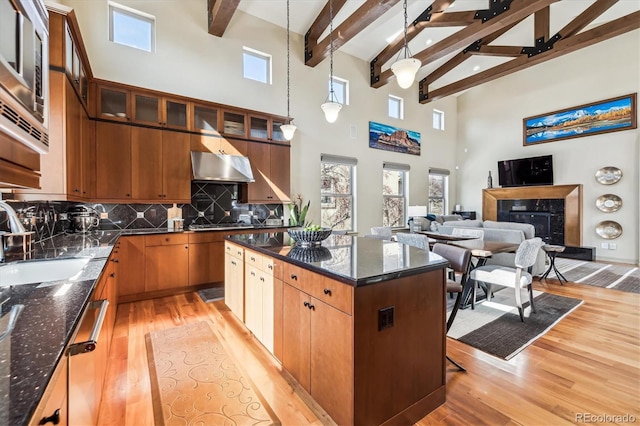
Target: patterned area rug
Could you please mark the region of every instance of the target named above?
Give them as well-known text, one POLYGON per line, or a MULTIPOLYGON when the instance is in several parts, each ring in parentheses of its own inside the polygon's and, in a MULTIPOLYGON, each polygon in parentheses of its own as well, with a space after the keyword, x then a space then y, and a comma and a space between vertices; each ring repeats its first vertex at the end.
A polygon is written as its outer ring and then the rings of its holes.
MULTIPOLYGON (((607 288, 611 288, 622 291, 636 293, 640 293, 640 269, 637 267, 632 267, 577 260, 565 258, 556 258, 556 265, 559 271, 565 278, 571 282, 590 285, 607 288)), ((549 275, 550 278, 557 278, 553 271, 549 275)))
POLYGON ((236 363, 228 354, 220 343, 210 325, 204 321, 146 334, 147 351, 156 425, 280 425, 280 422, 248 377, 241 372, 236 363))
MULTIPOLYGON (((494 293, 494 297, 488 302, 477 303, 474 311, 470 308, 459 310, 451 328, 446 335, 502 359, 509 360, 548 331, 556 324, 583 303, 581 300, 545 293, 534 291, 534 303, 537 313, 532 313, 528 303, 528 297, 523 290, 523 303, 525 303, 525 321, 521 322, 515 303, 514 289, 505 288, 494 293)), ((449 312, 452 308, 454 299, 447 298, 447 308, 449 312)))

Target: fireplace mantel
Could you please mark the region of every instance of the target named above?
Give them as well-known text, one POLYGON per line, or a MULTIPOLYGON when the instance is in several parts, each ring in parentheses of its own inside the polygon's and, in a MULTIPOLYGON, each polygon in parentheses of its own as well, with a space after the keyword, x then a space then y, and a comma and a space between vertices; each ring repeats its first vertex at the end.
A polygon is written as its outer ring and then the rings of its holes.
POLYGON ((487 189, 483 190, 483 220, 497 220, 497 204, 499 200, 520 200, 543 199, 564 199, 565 203, 565 219, 565 245, 580 247, 582 244, 582 184, 572 185, 534 186, 487 189))

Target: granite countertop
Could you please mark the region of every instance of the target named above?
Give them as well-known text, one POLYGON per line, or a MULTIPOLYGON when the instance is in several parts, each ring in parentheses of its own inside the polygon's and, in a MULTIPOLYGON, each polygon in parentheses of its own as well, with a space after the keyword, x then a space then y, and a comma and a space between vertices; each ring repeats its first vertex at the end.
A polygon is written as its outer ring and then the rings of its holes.
MULTIPOLYGON (((0 334, 7 328, 11 308, 15 305, 24 305, 13 331, 0 342, 0 425, 27 425, 33 414, 65 349, 73 337, 74 331, 79 322, 116 241, 120 236, 171 233, 191 233, 197 231, 170 231, 165 228, 123 230, 100 230, 82 234, 76 233, 62 234, 34 243, 33 250, 28 256, 18 253, 7 253, 7 262, 84 257, 91 258, 80 275, 73 280, 63 280, 3 287, 0 282, 0 334)), ((259 230, 278 229, 283 227, 255 226, 259 230)), ((204 232, 229 232, 224 230, 212 229, 204 232)))
POLYGON ((362 286, 444 268, 448 265, 448 261, 437 254, 390 241, 347 235, 332 235, 319 246, 308 248, 297 247, 286 232, 271 232, 267 233, 232 235, 226 239, 243 246, 321 274, 333 279, 355 286, 362 286))

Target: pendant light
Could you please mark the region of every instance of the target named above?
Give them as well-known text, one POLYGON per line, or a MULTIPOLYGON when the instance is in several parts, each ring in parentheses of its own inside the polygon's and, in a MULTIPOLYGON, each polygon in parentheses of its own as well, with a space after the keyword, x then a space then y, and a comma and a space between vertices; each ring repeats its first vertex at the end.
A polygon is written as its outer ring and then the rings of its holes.
POLYGON ((333 36, 332 38, 333 30, 333 19, 332 0, 329 0, 330 12, 330 31, 329 35, 330 45, 330 90, 327 98, 321 107, 325 115, 326 122, 332 123, 336 121, 342 106, 337 100, 333 86, 333 36))
POLYGON ((407 0, 404 0, 403 6, 404 12, 404 45, 395 62, 391 67, 391 69, 399 85, 402 89, 408 88, 414 83, 417 72, 421 65, 421 61, 413 58, 409 49, 407 39, 407 0), (399 59, 401 55, 405 55, 403 59, 399 59))
POLYGON ((287 0, 286 6, 287 8, 287 112, 288 124, 281 125, 280 128, 283 133, 284 138, 288 141, 292 140, 292 139, 297 128, 293 123, 290 114, 290 25, 289 0, 287 0))

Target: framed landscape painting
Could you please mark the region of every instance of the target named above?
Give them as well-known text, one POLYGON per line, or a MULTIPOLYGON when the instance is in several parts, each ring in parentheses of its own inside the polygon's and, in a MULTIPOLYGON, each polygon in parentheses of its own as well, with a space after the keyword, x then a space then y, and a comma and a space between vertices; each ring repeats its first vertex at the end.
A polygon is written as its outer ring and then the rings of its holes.
POLYGON ((637 128, 636 93, 557 111, 523 119, 523 142, 524 146, 578 137, 637 128))
POLYGON ((420 155, 420 133, 402 129, 387 125, 369 121, 369 146, 372 148, 404 153, 415 155, 420 155))

